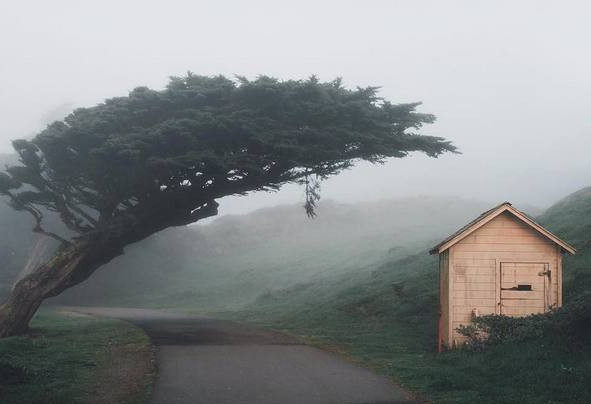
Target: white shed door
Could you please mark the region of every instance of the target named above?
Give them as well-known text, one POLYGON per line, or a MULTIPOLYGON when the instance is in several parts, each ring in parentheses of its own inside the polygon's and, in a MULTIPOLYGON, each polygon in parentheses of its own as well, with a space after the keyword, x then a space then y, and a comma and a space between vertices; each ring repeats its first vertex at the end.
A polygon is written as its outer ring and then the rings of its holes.
POLYGON ((546 310, 546 292, 548 281, 550 274, 548 270, 549 266, 547 263, 501 263, 500 290, 500 313, 509 316, 526 316, 531 314, 542 313, 546 310))

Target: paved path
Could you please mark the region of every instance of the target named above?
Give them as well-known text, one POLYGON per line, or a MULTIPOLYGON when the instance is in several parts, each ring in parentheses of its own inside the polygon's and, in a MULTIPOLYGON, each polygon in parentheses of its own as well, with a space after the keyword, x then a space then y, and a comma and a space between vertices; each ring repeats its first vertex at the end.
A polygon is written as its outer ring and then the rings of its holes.
POLYGON ((382 404, 415 403, 406 393, 392 384, 389 380, 350 363, 330 353, 301 344, 289 336, 250 326, 227 321, 202 318, 176 313, 156 310, 105 308, 76 308, 76 311, 127 320, 143 328, 158 348, 157 355, 158 377, 150 404, 382 404))

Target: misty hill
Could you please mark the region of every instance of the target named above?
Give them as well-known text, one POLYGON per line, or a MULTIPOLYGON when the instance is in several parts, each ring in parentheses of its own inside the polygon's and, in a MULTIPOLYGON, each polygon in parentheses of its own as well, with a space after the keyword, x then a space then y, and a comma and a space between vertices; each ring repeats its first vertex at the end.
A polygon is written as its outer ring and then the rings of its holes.
POLYGON ((568 238, 578 249, 591 247, 591 187, 586 187, 566 197, 555 204, 538 217, 539 221, 549 227, 557 234, 568 238))
POLYGON ((591 293, 591 187, 586 187, 572 194, 561 200, 551 207, 542 215, 538 217, 539 221, 559 236, 572 243, 578 250, 576 256, 568 256, 564 258, 564 293, 565 299, 572 299, 587 293, 591 293))
MULTIPOLYGON (((306 311, 305 307, 323 307, 315 312, 322 318, 326 318, 328 310, 335 313, 350 312, 365 315, 387 314, 412 322, 414 318, 422 326, 429 324, 434 327, 433 320, 437 318, 436 314, 438 297, 437 259, 426 255, 426 248, 431 244, 424 244, 424 248, 402 257, 390 257, 381 261, 368 262, 367 271, 339 274, 303 288, 279 290, 260 296, 248 309, 260 316, 274 318, 281 313, 282 318, 296 321, 306 311)), ((591 186, 580 190, 559 201, 543 214, 537 217, 538 221, 560 237, 574 245, 578 250, 576 256, 564 256, 564 276, 565 302, 591 293, 591 186)), ((429 332, 425 331, 423 337, 435 336, 435 329, 431 328, 429 332)))
POLYGON ((559 236, 577 247, 578 254, 564 258, 564 275, 565 305, 557 317, 535 316, 521 320, 518 332, 510 322, 504 326, 508 341, 491 347, 481 353, 458 350, 441 355, 435 355, 438 313, 438 257, 427 255, 425 250, 402 258, 392 257, 381 262, 368 262, 363 270, 338 273, 313 282, 263 294, 241 311, 229 314, 230 318, 252 321, 299 335, 324 347, 336 347, 354 359, 390 376, 410 389, 426 394, 434 402, 457 403, 538 403, 542 402, 587 403, 591 390, 588 382, 591 371, 591 233, 591 188, 586 188, 564 198, 537 219, 559 236))
MULTIPOLYGON (((367 271, 339 274, 297 290, 280 290, 260 296, 248 309, 256 313, 263 313, 272 317, 281 313, 283 318, 296 317, 300 316, 306 306, 324 308, 316 312, 323 318, 328 314, 323 311, 345 312, 349 311, 359 314, 375 314, 388 312, 390 316, 398 316, 406 319, 419 318, 421 324, 431 323, 436 317, 438 294, 438 279, 437 258, 427 256, 426 249, 431 244, 424 244, 424 248, 402 257, 390 257, 379 262, 370 263, 367 271)), ((575 246, 578 250, 576 256, 564 256, 564 285, 566 302, 591 293, 591 187, 575 192, 558 202, 537 218, 539 222, 557 235, 575 246)), ((433 337, 436 330, 431 329, 433 337)))
POLYGON ((326 201, 319 205, 317 219, 308 219, 300 205, 280 206, 258 210, 249 214, 222 217, 209 224, 170 229, 128 249, 126 254, 99 271, 85 284, 78 286, 61 298, 63 302, 78 303, 189 306, 207 310, 234 308, 249 303, 262 294, 316 281, 325 277, 352 271, 359 272, 375 264, 417 253, 455 229, 464 222, 487 208, 488 204, 455 198, 417 197, 367 203, 347 204, 326 201))
POLYGON ((317 210, 318 215, 314 220, 306 217, 300 205, 286 205, 261 209, 246 215, 236 215, 221 217, 208 225, 188 227, 185 233, 175 232, 178 238, 183 237, 195 254, 212 255, 222 255, 247 251, 256 246, 272 244, 310 248, 326 248, 332 245, 342 247, 342 244, 350 244, 352 248, 361 253, 368 247, 381 250, 385 247, 394 248, 438 236, 440 229, 456 225, 458 217, 462 217, 466 209, 473 212, 484 207, 482 203, 451 198, 429 198, 425 197, 353 204, 347 204, 330 201, 321 203, 317 210), (443 211, 447 212, 446 216, 433 220, 443 211), (359 242, 363 242, 363 248, 355 247, 359 242))

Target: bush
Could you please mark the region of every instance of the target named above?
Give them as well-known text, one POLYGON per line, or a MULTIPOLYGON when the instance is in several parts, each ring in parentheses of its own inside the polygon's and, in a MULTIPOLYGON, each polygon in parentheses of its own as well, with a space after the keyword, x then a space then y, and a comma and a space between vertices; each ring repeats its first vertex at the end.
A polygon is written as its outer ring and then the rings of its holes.
POLYGON ((570 350, 591 343, 591 293, 580 297, 572 302, 559 309, 552 310, 548 313, 531 315, 526 317, 517 318, 500 315, 487 315, 474 318, 473 323, 467 326, 459 326, 458 332, 467 337, 466 347, 475 350, 483 350, 490 346, 511 342, 520 342, 532 339, 540 339, 552 337, 557 337, 567 339, 570 350))

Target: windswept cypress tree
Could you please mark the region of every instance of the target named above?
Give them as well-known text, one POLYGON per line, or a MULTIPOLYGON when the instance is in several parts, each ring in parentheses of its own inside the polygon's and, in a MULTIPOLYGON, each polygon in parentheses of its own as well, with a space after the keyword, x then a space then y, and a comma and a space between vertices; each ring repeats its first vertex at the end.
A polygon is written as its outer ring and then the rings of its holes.
POLYGON ((306 188, 306 212, 312 216, 318 195, 317 181, 339 173, 359 160, 379 162, 392 157, 401 158, 416 150, 433 157, 456 150, 451 143, 441 138, 420 135, 416 132, 425 124, 434 122, 435 116, 416 112, 417 103, 396 105, 379 98, 375 87, 351 89, 343 88, 340 80, 321 82, 314 77, 303 81, 284 81, 262 76, 252 82, 242 77, 234 81, 221 76, 206 77, 189 74, 185 77, 173 77, 164 91, 156 91, 143 87, 137 88, 125 97, 112 98, 95 107, 77 109, 62 121, 53 123, 31 140, 17 140, 12 143, 22 162, 0 173, 0 193, 7 196, 12 208, 30 213, 36 222, 33 230, 59 241, 60 245, 53 257, 17 283, 8 299, 0 308, 0 337, 22 333, 45 298, 54 296, 86 279, 97 269, 122 253, 125 247, 168 227, 186 225, 216 214, 218 198, 258 190, 274 190, 289 182, 303 183, 306 188), (60 231, 44 227, 44 216, 49 213, 58 215, 65 228, 60 231))

